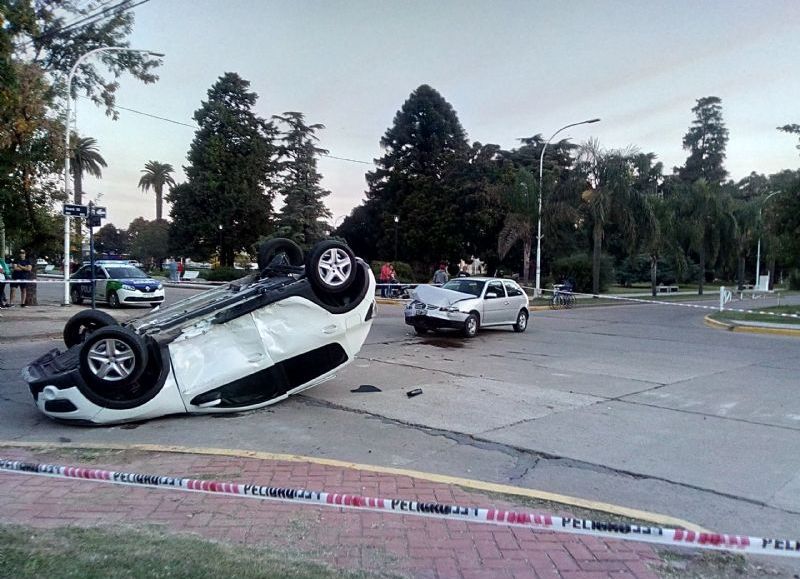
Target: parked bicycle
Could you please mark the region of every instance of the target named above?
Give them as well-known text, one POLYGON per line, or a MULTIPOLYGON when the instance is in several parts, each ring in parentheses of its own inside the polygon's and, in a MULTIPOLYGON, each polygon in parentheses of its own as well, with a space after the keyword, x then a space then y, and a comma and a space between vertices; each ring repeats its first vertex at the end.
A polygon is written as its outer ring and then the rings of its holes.
POLYGON ((567 309, 572 308, 575 303, 575 297, 572 291, 572 285, 567 283, 565 284, 553 284, 553 295, 550 304, 551 309, 567 309))

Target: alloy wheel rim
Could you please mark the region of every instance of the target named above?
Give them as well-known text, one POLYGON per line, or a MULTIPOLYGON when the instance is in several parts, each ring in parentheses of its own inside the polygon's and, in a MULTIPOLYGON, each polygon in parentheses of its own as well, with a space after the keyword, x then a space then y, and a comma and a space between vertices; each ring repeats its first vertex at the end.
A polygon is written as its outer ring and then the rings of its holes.
POLYGON ((129 346, 123 341, 112 338, 100 340, 89 349, 87 360, 89 368, 92 374, 108 382, 116 382, 129 377, 133 372, 135 365, 135 355, 129 346))
POLYGON ((527 317, 524 313, 520 313, 518 319, 518 324, 521 329, 525 329, 527 322, 527 317))
POLYGON ((320 258, 317 270, 320 278, 328 285, 332 287, 338 287, 343 285, 348 278, 352 269, 352 262, 347 253, 338 248, 330 248, 324 252, 320 258))

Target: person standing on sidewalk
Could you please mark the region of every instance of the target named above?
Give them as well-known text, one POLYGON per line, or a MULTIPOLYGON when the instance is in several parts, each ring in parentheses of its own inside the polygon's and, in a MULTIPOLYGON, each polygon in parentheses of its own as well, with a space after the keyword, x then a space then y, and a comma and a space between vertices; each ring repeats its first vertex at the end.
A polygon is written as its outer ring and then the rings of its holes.
POLYGON ((449 281, 449 276, 446 270, 446 263, 442 262, 439 269, 434 274, 432 284, 443 285, 449 281))
POLYGON ((6 280, 10 281, 12 276, 11 269, 1 254, 0 257, 0 308, 4 308, 11 307, 5 296, 5 290, 6 280))
POLYGON ((15 289, 19 287, 21 299, 20 303, 21 307, 25 307, 28 290, 26 282, 30 279, 33 267, 31 263, 27 258, 25 250, 19 250, 19 257, 14 263, 12 269, 12 280, 17 280, 24 283, 15 283, 12 281, 10 292, 9 304, 13 304, 15 293, 15 289))

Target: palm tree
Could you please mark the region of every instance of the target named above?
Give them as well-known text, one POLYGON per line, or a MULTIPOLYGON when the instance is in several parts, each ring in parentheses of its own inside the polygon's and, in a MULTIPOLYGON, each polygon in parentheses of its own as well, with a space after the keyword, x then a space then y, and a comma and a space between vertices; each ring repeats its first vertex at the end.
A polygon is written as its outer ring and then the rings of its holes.
POLYGON ((641 240, 651 237, 655 224, 652 209, 644 197, 634 186, 633 150, 602 150, 595 139, 582 146, 578 158, 578 168, 585 174, 588 187, 581 195, 592 223, 593 251, 592 259, 593 293, 600 293, 600 267, 602 243, 605 229, 608 224, 615 223, 628 243, 631 255, 641 240))
POLYGON ((508 204, 509 210, 502 229, 498 236, 498 254, 501 261, 518 241, 523 241, 523 279, 528 281, 533 237, 533 230, 536 219, 537 204, 538 200, 534 176, 526 169, 511 170, 506 177, 506 183, 500 187, 499 192, 503 201, 508 204))
POLYGON ((164 185, 175 186, 175 182, 171 174, 175 171, 171 164, 151 160, 146 163, 143 176, 139 180, 139 186, 143 191, 147 191, 151 188, 155 191, 156 197, 156 221, 162 220, 163 195, 163 189, 164 185))
POLYGON ((101 167, 107 167, 107 163, 98 151, 97 142, 94 138, 88 137, 80 137, 72 133, 70 139, 70 167, 74 182, 74 193, 73 202, 76 204, 82 204, 82 179, 84 172, 96 178, 102 177, 102 172, 101 167))
POLYGON ((719 186, 714 186, 701 178, 690 185, 683 209, 682 223, 688 238, 688 248, 697 254, 699 263, 698 294, 702 296, 707 264, 714 265, 720 255, 726 256, 735 255, 736 231, 737 224, 731 208, 730 197, 725 195, 719 186))

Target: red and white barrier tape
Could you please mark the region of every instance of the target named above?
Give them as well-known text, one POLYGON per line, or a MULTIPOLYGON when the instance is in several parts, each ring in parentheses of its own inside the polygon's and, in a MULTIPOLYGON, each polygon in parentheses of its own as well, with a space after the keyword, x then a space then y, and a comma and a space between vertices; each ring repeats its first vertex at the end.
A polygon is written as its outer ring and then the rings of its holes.
MULTIPOLYGON (((667 301, 648 299, 632 298, 620 296, 593 294, 575 292, 571 292, 571 295, 589 297, 597 299, 620 301, 645 304, 665 305, 707 310, 719 311, 719 306, 709 306, 671 301, 667 301)), ((723 311, 751 314, 758 314, 777 317, 790 318, 799 319, 800 315, 794 314, 732 308, 725 307, 723 311)), ((554 293, 554 290, 542 289, 542 292, 547 292, 554 293)))
POLYGON ((119 484, 123 485, 167 489, 345 508, 510 526, 575 534, 592 535, 618 539, 633 540, 655 544, 800 558, 800 540, 778 539, 700 532, 624 523, 606 522, 521 512, 508 511, 396 499, 374 498, 296 488, 267 487, 251 484, 231 483, 145 474, 32 463, 0 459, 0 471, 119 484))

